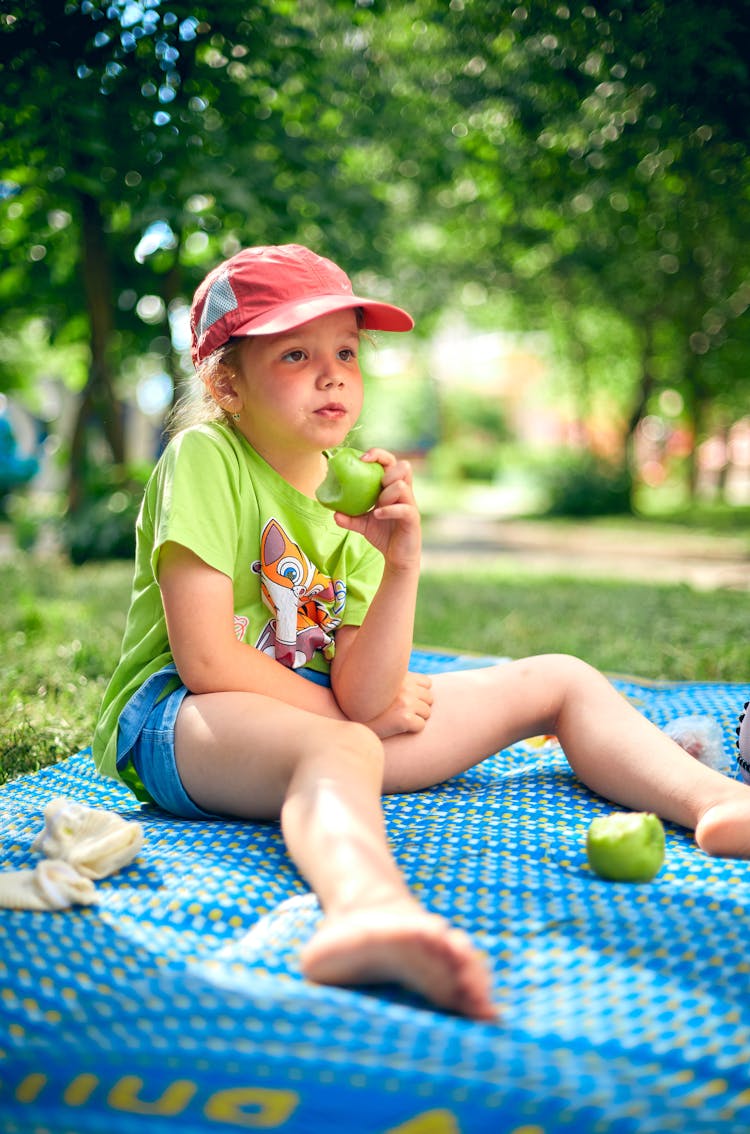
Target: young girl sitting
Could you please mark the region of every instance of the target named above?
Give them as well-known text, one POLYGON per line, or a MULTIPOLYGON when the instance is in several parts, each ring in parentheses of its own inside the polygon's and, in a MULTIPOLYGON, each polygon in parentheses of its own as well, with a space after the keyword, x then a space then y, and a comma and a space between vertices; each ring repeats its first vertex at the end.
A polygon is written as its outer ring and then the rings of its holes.
POLYGON ((649 810, 695 831, 698 844, 711 855, 750 856, 750 788, 701 765, 631 707, 601 674, 570 655, 543 655, 483 669, 424 676, 408 672, 421 552, 420 525, 409 464, 382 449, 371 449, 362 459, 383 465, 382 488, 375 509, 357 517, 328 512, 313 495, 326 474, 327 451, 342 443, 357 421, 364 397, 357 352, 362 328, 405 332, 414 325, 406 311, 356 294, 341 268, 298 245, 244 249, 210 273, 196 292, 192 309, 193 355, 203 392, 197 419, 174 434, 149 481, 138 522, 135 578, 121 657, 105 696, 93 746, 98 769, 129 784, 136 796, 180 817, 279 818, 289 854, 320 900, 324 918, 300 956, 303 972, 314 981, 344 985, 396 980, 441 1007, 486 1020, 496 1015, 484 958, 465 934, 426 910, 410 892, 387 848, 380 793, 413 792, 445 780, 524 737, 556 734, 575 772, 590 789, 632 810, 649 810))

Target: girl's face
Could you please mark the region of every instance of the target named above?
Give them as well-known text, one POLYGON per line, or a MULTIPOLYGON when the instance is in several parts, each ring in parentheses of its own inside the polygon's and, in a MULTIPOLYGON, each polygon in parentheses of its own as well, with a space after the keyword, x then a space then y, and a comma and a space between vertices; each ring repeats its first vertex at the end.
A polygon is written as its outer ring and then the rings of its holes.
POLYGON ((291 459, 298 464, 305 458, 316 458, 316 472, 322 450, 341 444, 356 422, 363 406, 363 383, 358 360, 359 331, 354 310, 345 310, 320 317, 288 332, 251 338, 241 345, 238 355, 239 362, 234 384, 240 417, 237 425, 256 450, 282 474, 291 459))

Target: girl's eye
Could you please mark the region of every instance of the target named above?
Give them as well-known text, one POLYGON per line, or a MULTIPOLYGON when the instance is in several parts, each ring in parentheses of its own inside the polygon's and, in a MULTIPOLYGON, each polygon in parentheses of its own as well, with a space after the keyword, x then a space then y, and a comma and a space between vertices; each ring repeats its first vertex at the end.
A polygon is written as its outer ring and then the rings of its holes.
POLYGON ((295 349, 288 352, 284 355, 284 359, 294 362, 298 362, 303 360, 305 356, 303 351, 299 349, 295 349))
POLYGON ((344 348, 339 352, 339 356, 344 362, 353 361, 356 357, 355 351, 349 348, 344 348))

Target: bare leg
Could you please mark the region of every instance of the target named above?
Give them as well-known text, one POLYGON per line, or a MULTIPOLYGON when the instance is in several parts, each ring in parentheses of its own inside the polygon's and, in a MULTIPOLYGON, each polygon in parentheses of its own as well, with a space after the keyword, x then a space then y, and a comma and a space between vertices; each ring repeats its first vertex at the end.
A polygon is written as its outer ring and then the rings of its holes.
POLYGON ((322 983, 353 984, 393 981, 414 989, 440 1007, 487 1020, 495 1016, 485 964, 467 936, 423 908, 410 893, 388 849, 381 810, 383 751, 380 740, 365 726, 316 716, 266 698, 240 692, 186 697, 176 723, 176 754, 182 780, 190 796, 205 809, 254 819, 280 816, 288 853, 317 894, 325 915, 321 926, 301 954, 305 975, 322 983))
POLYGON ((545 733, 557 734, 574 771, 591 790, 632 810, 649 810, 695 831, 698 844, 708 853, 734 857, 750 857, 750 788, 700 764, 633 708, 600 673, 577 659, 564 655, 542 655, 486 669, 442 674, 433 679, 434 702, 431 717, 422 733, 386 739, 385 791, 412 791, 449 778, 518 740, 545 733))

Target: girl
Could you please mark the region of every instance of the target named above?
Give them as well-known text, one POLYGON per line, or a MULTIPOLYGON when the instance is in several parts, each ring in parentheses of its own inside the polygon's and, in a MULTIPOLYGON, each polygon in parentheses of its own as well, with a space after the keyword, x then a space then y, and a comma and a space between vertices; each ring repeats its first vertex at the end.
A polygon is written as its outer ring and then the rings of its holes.
POLYGON ((134 585, 121 658, 104 699, 93 748, 99 770, 125 781, 138 797, 182 817, 279 818, 290 855, 319 898, 324 919, 300 957, 304 973, 314 981, 342 984, 399 981, 443 1008, 487 1020, 496 1015, 484 960, 466 935, 425 910, 409 892, 388 849, 381 810, 381 792, 413 792, 442 781, 521 739, 544 733, 557 734, 573 768, 589 788, 632 810, 651 810, 696 832, 697 843, 710 854, 750 856, 750 789, 696 762, 628 704, 601 674, 571 656, 551 655, 429 678, 408 672, 420 560, 420 523, 409 464, 377 448, 362 458, 384 466, 377 507, 363 516, 330 515, 313 497, 326 469, 326 451, 342 443, 356 422, 364 399, 357 353, 361 328, 406 331, 414 324, 398 307, 356 296, 340 268, 299 245, 246 248, 214 270, 197 290, 192 309, 193 356, 203 388, 202 422, 177 431, 149 480, 138 522, 134 585))

